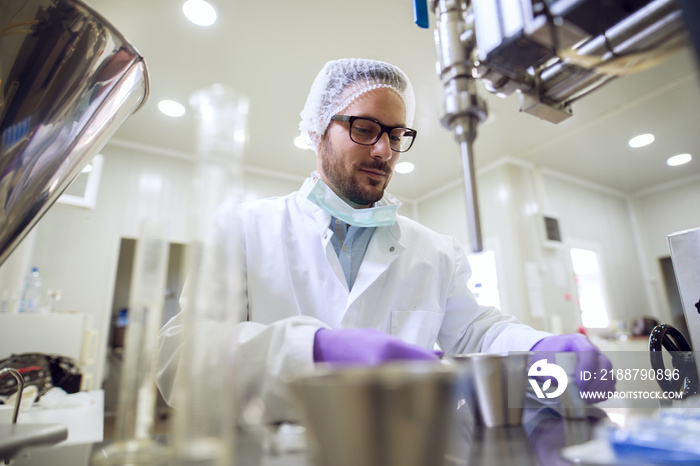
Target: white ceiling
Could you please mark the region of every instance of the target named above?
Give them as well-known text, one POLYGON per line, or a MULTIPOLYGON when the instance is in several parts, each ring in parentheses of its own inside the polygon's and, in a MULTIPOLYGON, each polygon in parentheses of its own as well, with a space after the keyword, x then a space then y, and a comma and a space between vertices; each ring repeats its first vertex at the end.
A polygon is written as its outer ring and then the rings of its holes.
MULTIPOLYGON (((411 78, 417 95, 416 128, 419 134, 413 148, 401 157, 417 166, 413 174, 394 174, 389 191, 405 200, 418 199, 462 179, 460 151, 451 134, 439 125, 443 95, 436 71, 433 32, 414 26, 411 0, 333 0, 259 1, 211 0, 219 12, 219 22, 206 29, 187 22, 180 9, 184 0, 93 0, 88 3, 115 25, 144 56, 151 76, 150 100, 141 110, 127 120, 115 135, 115 139, 180 153, 192 153, 196 150, 195 122, 191 112, 176 120, 157 111, 158 100, 173 99, 185 103, 194 91, 218 82, 246 95, 250 98, 249 141, 243 158, 246 168, 303 179, 316 166, 314 153, 296 148, 292 142, 298 131, 299 115, 313 78, 327 60, 346 57, 365 57, 388 61, 401 67, 411 78)), ((477 170, 508 156, 629 194, 700 175, 700 83, 693 54, 686 49, 652 69, 618 79, 573 105, 574 117, 556 125, 519 112, 519 98, 514 95, 502 100, 485 92, 491 119, 481 128, 474 148, 477 170), (627 139, 642 132, 654 132, 657 140, 650 146, 634 150, 627 146, 627 139), (668 167, 665 162, 669 156, 689 151, 694 161, 679 167, 668 167)))

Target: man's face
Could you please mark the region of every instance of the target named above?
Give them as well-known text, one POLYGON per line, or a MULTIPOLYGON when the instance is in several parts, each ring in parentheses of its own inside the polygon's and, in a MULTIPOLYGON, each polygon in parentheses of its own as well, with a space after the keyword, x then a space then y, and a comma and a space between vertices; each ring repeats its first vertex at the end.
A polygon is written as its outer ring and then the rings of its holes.
MULTIPOLYGON (((317 164, 317 169, 322 179, 336 194, 355 208, 369 207, 375 202, 381 199, 392 175, 393 169, 399 158, 399 153, 391 151, 387 133, 383 134, 376 144, 369 146, 354 143, 349 136, 349 122, 332 120, 320 143, 317 164)), ((394 91, 387 88, 378 88, 363 94, 339 114, 373 119, 387 126, 405 126, 406 113, 403 99, 394 91)))

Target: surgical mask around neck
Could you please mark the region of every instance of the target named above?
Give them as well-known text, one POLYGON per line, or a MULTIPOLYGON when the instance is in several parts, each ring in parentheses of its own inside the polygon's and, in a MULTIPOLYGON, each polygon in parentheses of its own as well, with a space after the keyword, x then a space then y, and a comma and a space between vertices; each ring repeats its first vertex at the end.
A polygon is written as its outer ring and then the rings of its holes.
POLYGON ((397 213, 400 203, 389 205, 378 206, 362 209, 355 209, 348 204, 333 192, 331 188, 324 183, 319 176, 315 176, 314 185, 306 197, 332 216, 352 226, 365 227, 375 227, 390 226, 395 223, 397 213))

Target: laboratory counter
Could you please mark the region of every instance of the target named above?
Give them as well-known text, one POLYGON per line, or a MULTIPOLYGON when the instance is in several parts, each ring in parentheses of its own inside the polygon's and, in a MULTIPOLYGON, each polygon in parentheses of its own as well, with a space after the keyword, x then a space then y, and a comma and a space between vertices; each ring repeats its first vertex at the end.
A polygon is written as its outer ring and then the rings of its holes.
MULTIPOLYGON (((448 432, 443 466, 474 466, 489 465, 548 466, 571 465, 611 466, 644 465, 638 458, 633 461, 624 461, 615 455, 605 436, 606 430, 614 426, 610 418, 616 416, 594 406, 586 408, 585 416, 579 419, 563 418, 557 405, 546 405, 531 402, 524 410, 522 425, 510 427, 486 427, 478 424, 468 404, 464 404, 455 412, 448 432)), ((257 466, 317 466, 313 460, 312 448, 308 446, 305 428, 299 425, 283 423, 276 425, 252 424, 238 428, 234 452, 235 458, 234 465, 257 466)), ((12 464, 17 466, 55 464, 55 459, 63 456, 72 458, 70 463, 77 466, 89 464, 89 458, 109 447, 110 441, 77 445, 80 441, 76 437, 76 442, 64 442, 52 447, 31 448, 14 458, 12 464)), ((166 429, 155 441, 166 448, 172 444, 171 430, 166 429)), ((642 414, 651 415, 648 409, 642 414)))
MULTIPOLYGON (((561 416, 556 407, 546 406, 528 408, 524 410, 523 424, 519 426, 489 428, 476 423, 472 414, 466 405, 455 414, 443 466, 541 466, 578 465, 605 466, 609 465, 624 466, 630 465, 645 466, 640 460, 626 461, 616 458, 608 442, 594 437, 613 425, 605 411, 589 407, 587 417, 580 419, 568 419, 561 416)), ((239 428, 235 455, 237 465, 282 466, 314 466, 306 441, 304 428, 296 425, 284 424, 277 426, 239 428)))

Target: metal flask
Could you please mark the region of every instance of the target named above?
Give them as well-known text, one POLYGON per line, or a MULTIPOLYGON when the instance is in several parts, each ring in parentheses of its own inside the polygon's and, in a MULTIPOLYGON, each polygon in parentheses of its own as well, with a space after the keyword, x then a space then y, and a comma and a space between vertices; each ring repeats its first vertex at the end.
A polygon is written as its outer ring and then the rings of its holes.
POLYGON ((73 0, 1 0, 0 5, 0 265, 107 141, 125 119, 143 105, 148 95, 149 80, 144 59, 111 24, 84 3, 73 0))

